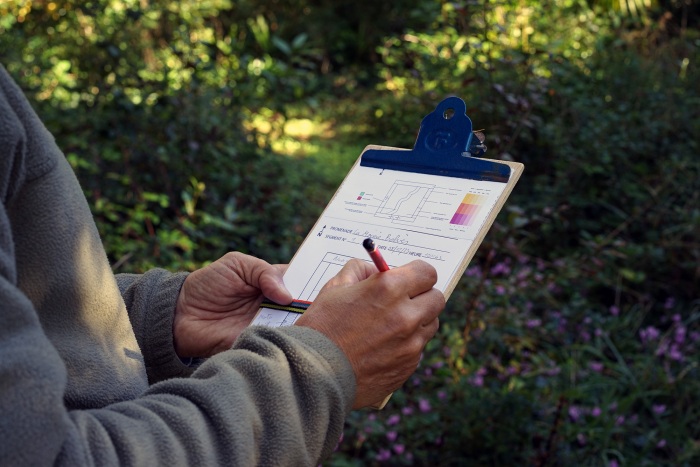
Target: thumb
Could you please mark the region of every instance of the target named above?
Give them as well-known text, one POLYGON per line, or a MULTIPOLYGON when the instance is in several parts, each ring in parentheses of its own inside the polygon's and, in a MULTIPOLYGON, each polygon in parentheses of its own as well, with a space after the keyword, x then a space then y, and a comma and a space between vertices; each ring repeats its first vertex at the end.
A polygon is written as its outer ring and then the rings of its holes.
POLYGON ((288 304, 292 302, 293 298, 283 282, 283 269, 277 266, 273 266, 266 263, 267 267, 262 272, 259 277, 259 287, 263 295, 276 303, 283 304, 288 304))

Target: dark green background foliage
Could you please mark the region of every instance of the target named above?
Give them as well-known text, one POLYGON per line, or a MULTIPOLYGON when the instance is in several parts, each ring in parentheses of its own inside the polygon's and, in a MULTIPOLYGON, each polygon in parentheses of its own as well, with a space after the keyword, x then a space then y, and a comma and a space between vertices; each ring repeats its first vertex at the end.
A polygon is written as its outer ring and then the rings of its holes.
POLYGON ((416 375, 396 394, 384 412, 354 412, 330 465, 403 464, 462 465, 697 465, 700 461, 699 368, 700 180, 700 7, 687 0, 443 2, 434 0, 368 1, 328 1, 12 0, 0 3, 0 59, 25 90, 73 166, 90 203, 115 272, 141 271, 154 266, 192 270, 233 249, 256 255, 272 262, 287 262, 365 144, 411 147, 421 118, 448 94, 464 98, 475 128, 485 128, 490 157, 524 162, 527 170, 447 306, 438 336, 430 343, 416 375))

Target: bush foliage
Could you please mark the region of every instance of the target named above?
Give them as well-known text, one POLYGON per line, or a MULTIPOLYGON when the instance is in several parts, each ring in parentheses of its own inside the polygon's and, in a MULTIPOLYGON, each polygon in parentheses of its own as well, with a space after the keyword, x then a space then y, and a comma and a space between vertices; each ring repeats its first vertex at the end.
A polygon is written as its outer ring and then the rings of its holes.
POLYGON ((417 373, 381 412, 354 412, 330 465, 696 465, 700 460, 699 320, 700 134, 700 12, 695 4, 677 1, 562 1, 444 2, 424 0, 333 2, 328 1, 10 0, 0 4, 0 49, 3 63, 26 91, 80 178, 116 272, 139 272, 154 266, 193 270, 229 250, 243 251, 273 262, 287 262, 365 144, 411 147, 420 119, 448 94, 463 97, 475 126, 486 128, 488 156, 525 162, 527 170, 447 306, 438 335, 429 345, 417 373))

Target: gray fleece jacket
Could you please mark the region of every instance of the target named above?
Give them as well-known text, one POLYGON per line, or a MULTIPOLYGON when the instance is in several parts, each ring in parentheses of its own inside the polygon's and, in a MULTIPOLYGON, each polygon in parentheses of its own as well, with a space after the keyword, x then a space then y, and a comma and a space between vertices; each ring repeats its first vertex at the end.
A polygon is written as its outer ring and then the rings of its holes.
POLYGON ((314 465, 333 450, 354 397, 355 379, 346 356, 326 336, 306 328, 250 328, 240 336, 232 349, 209 359, 194 372, 180 361, 173 348, 172 323, 175 301, 186 275, 154 270, 142 275, 113 275, 87 204, 75 176, 54 141, 4 68, 0 68, 0 465, 145 465, 314 465))

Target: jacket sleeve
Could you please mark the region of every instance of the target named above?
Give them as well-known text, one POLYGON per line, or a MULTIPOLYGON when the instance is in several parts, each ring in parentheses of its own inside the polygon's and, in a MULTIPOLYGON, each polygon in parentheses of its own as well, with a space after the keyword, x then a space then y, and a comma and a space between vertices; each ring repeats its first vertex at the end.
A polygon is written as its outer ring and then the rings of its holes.
POLYGON ((188 273, 171 273, 162 269, 154 269, 142 274, 119 274, 115 276, 119 290, 124 300, 136 339, 143 355, 149 382, 152 384, 173 377, 189 376, 193 369, 184 364, 175 352, 172 331, 174 312, 178 295, 188 273))
MULTIPOLYGON (((21 108, 28 115, 28 105, 9 80, 0 79, 0 88, 5 84, 8 101, 0 100, 0 465, 217 465, 221 464, 314 465, 335 446, 354 397, 355 381, 351 366, 342 352, 322 334, 303 328, 282 329, 252 328, 241 334, 234 348, 208 360, 188 378, 172 378, 146 388, 145 383, 127 397, 104 400, 83 385, 94 376, 107 376, 106 387, 133 380, 128 370, 115 362, 137 361, 132 357, 117 360, 117 353, 128 354, 132 348, 117 345, 134 340, 109 337, 112 329, 124 322, 87 304, 91 313, 81 314, 56 299, 60 294, 36 294, 31 301, 29 288, 20 286, 23 263, 18 252, 51 250, 63 247, 53 229, 72 225, 36 221, 46 243, 26 246, 27 234, 9 219, 65 218, 70 212, 49 205, 43 198, 31 201, 45 210, 33 211, 23 205, 41 180, 24 178, 24 173, 47 173, 37 163, 69 169, 66 164, 56 165, 55 158, 26 159, 33 147, 47 138, 27 137, 27 125, 12 117, 12 109, 21 108), (61 338, 79 346, 72 350, 88 356, 100 353, 100 359, 79 359, 77 364, 61 357, 61 338), (42 307, 53 311, 46 317, 59 322, 55 328, 48 327, 37 311, 42 296, 52 301, 42 307), (75 391, 73 404, 67 404, 71 386, 82 385, 84 391, 75 391), (82 331, 92 332, 91 339, 79 340, 82 331), (96 408, 68 410, 68 406, 96 408), (100 400, 99 406, 87 399, 100 400), (113 364, 108 372, 103 365, 113 364)), ((148 348, 171 338, 172 308, 183 277, 156 270, 130 282, 124 290, 132 310, 135 328, 148 348)), ((101 293, 97 290, 83 296, 86 277, 120 301, 108 265, 102 269, 86 268, 73 282, 55 281, 51 273, 41 285, 43 292, 57 290, 92 300, 101 293)), ((36 273, 52 272, 56 266, 40 254, 36 273)), ((105 252, 85 247, 80 253, 88 260, 105 252)), ((62 274, 76 266, 69 255, 60 265, 62 274)), ((160 355, 154 350, 149 359, 160 374, 160 355)), ((72 183, 58 187, 77 195, 80 188, 72 183)), ((84 240, 99 242, 91 233, 84 240)), ((87 206, 83 206, 80 216, 87 217, 87 206)), ((166 361, 175 353, 168 347, 166 361)), ((0 65, 0 78, 6 76, 0 65)))
POLYGON ((11 250, 3 240, 0 252, 0 401, 0 464, 7 465, 268 465, 316 465, 321 458, 329 454, 337 442, 354 397, 355 382, 351 366, 342 352, 323 335, 307 328, 295 327, 280 330, 258 327, 249 328, 237 340, 234 348, 209 359, 188 378, 175 378, 153 385, 140 398, 110 405, 100 409, 67 411, 62 400, 66 382, 66 370, 60 357, 42 331, 32 304, 13 283, 11 250))

